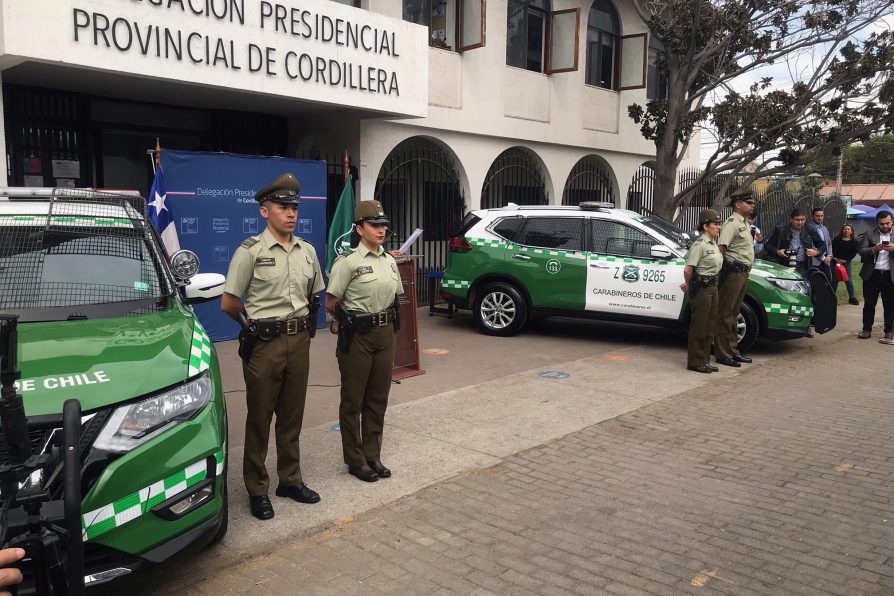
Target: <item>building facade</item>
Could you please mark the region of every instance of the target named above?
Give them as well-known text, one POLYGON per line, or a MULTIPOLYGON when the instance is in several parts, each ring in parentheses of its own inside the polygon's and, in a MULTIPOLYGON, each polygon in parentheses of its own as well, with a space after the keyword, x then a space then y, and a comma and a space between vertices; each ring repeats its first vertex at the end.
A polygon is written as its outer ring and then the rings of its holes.
MULTIPOLYGON (((0 0, 0 73, 3 85, 3 132, 8 184, 148 189, 152 174, 146 154, 159 136, 162 147, 330 159, 335 186, 343 153, 349 153, 359 199, 380 199, 391 214, 397 236, 405 237, 416 227, 424 228, 420 273, 445 265, 447 240, 467 210, 508 204, 575 204, 582 200, 606 200, 625 207, 635 172, 653 159, 654 149, 627 115, 627 106, 664 92, 651 64, 660 50, 628 0, 220 0, 0 0)), ((684 165, 699 163, 695 149, 684 165)))

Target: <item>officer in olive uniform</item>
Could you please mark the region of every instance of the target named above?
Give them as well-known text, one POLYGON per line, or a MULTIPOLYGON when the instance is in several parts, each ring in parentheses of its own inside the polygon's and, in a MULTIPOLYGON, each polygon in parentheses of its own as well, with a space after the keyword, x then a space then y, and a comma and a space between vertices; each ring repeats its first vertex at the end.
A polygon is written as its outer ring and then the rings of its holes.
POLYGON ((754 213, 754 200, 749 191, 732 195, 731 202, 734 212, 722 226, 718 242, 719 248, 724 257, 723 265, 720 277, 718 315, 714 347, 716 361, 720 364, 733 367, 740 367, 742 363, 751 363, 752 359, 741 354, 738 349, 737 320, 745 294, 748 275, 754 260, 754 248, 749 224, 747 218, 754 213))
POLYGON ((246 239, 234 254, 230 264, 221 307, 232 318, 243 321, 254 347, 250 354, 243 356, 243 371, 246 388, 247 409, 243 469, 252 514, 259 519, 271 519, 275 513, 267 495, 269 482, 265 463, 272 417, 276 414, 275 431, 279 485, 275 495, 306 503, 317 503, 321 497, 303 483, 300 465, 299 435, 301 430, 309 368, 310 326, 315 323, 310 316, 311 306, 324 285, 320 266, 313 246, 293 234, 297 219, 299 183, 293 174, 287 172, 254 195, 267 226, 262 234, 246 239))
POLYGON ((680 285, 684 292, 688 292, 691 315, 688 339, 688 349, 687 366, 688 370, 704 373, 717 372, 717 368, 709 364, 711 346, 714 340, 718 301, 718 291, 717 284, 723 258, 715 240, 720 230, 720 216, 714 209, 706 209, 699 214, 699 229, 702 233, 700 237, 694 241, 688 252, 684 269, 684 283, 680 285))
POLYGON ((399 317, 397 310, 397 295, 404 293, 396 261, 383 247, 389 222, 379 201, 361 201, 355 208, 355 232, 360 240, 353 252, 341 256, 334 262, 327 289, 326 308, 336 316, 340 337, 336 354, 341 375, 341 399, 339 417, 344 461, 348 466, 349 473, 364 481, 371 482, 391 476, 391 471, 383 465, 380 458, 384 420, 392 377, 395 340, 395 319, 399 317))

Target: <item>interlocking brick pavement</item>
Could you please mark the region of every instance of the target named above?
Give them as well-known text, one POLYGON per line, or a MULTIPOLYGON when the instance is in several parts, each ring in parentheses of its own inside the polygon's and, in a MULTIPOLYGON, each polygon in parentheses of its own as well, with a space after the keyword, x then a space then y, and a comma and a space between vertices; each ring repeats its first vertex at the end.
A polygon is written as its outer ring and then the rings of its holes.
MULTIPOLYGON (((610 594, 894 594, 894 420, 891 349, 847 337, 800 359, 763 357, 738 376, 680 394, 512 456, 497 466, 462 474, 352 518, 346 518, 274 551, 191 586, 192 593, 215 594, 610 594), (835 357, 839 353, 849 353, 846 363, 835 357)), ((649 392, 648 373, 631 369, 630 382, 649 392)), ((399 469, 387 482, 401 482, 399 469)))

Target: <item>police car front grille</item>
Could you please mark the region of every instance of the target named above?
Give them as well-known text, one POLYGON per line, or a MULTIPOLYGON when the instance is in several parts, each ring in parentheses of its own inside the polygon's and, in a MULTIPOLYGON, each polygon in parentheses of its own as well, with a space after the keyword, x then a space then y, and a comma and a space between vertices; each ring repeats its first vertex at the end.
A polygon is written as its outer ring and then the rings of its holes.
MULTIPOLYGON (((29 440, 32 453, 42 450, 46 441, 55 429, 49 429, 43 428, 41 429, 32 429, 29 433, 29 440)), ((0 429, 0 465, 5 465, 9 463, 9 449, 2 429, 0 429)))

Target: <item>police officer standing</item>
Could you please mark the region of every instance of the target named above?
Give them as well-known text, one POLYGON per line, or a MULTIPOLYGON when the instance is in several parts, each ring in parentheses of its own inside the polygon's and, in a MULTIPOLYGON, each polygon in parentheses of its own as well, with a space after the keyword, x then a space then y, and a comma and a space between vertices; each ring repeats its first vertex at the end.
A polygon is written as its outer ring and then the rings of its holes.
POLYGON ((687 369, 695 372, 706 373, 716 372, 719 368, 709 365, 710 351, 714 339, 718 305, 718 292, 717 283, 723 259, 715 240, 721 228, 719 215, 714 209, 706 209, 699 214, 699 228, 701 236, 694 241, 688 252, 684 269, 684 283, 680 285, 684 292, 688 292, 691 315, 688 339, 687 369))
POLYGON ((754 249, 750 227, 747 218, 754 213, 754 200, 750 192, 732 195, 731 202, 734 212, 726 221, 721 228, 718 245, 724 258, 720 277, 718 315, 714 348, 717 363, 733 367, 740 367, 742 363, 751 363, 752 359, 741 354, 738 349, 737 320, 745 294, 748 275, 754 260, 754 249))
POLYGON ((279 486, 275 495, 306 503, 317 503, 320 496, 303 483, 300 465, 299 437, 302 424, 309 368, 309 347, 315 321, 313 306, 324 284, 319 263, 313 246, 293 234, 297 222, 299 183, 293 174, 285 173, 254 195, 267 226, 262 234, 246 239, 235 252, 230 264, 221 306, 229 316, 243 322, 243 334, 240 338, 247 406, 243 469, 244 480, 249 496, 251 513, 258 519, 271 519, 275 513, 268 496, 269 479, 265 463, 272 417, 276 414, 275 432, 279 486))
POLYGON ((391 476, 391 471, 380 462, 384 419, 392 377, 396 329, 399 324, 398 295, 404 292, 395 260, 383 247, 389 222, 379 201, 361 201, 355 208, 355 233, 360 239, 354 252, 339 257, 333 264, 326 295, 326 308, 336 317, 339 337, 336 354, 341 376, 341 398, 339 416, 344 461, 348 467, 348 472, 363 481, 372 482, 391 476))

